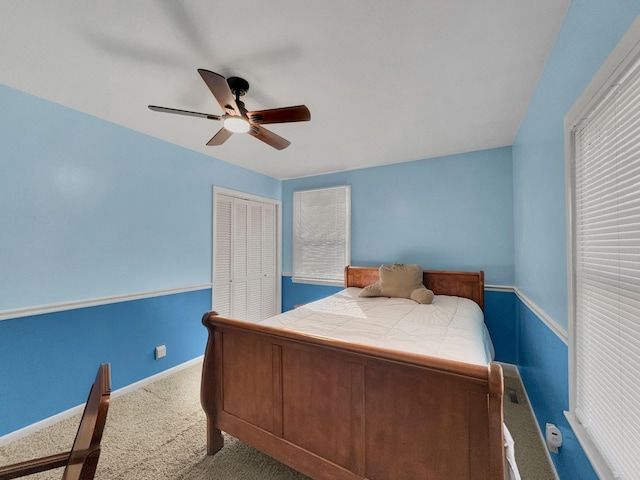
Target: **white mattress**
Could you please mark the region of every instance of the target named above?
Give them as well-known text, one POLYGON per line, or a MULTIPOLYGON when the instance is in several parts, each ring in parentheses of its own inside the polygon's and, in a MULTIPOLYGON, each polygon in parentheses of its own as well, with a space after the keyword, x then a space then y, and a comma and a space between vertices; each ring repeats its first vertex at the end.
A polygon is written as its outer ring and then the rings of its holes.
POLYGON ((258 323, 320 337, 449 359, 473 364, 486 365, 493 359, 493 347, 484 323, 483 312, 477 304, 469 299, 458 297, 437 295, 431 305, 418 304, 414 300, 387 297, 359 298, 360 288, 350 287, 333 295, 259 322, 258 323))

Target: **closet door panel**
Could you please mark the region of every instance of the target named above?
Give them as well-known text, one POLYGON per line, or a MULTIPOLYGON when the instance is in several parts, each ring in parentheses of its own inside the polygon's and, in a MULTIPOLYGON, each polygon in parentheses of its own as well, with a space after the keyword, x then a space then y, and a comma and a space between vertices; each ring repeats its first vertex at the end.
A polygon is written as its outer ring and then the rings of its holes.
POLYGON ((248 276, 252 278, 259 278, 262 276, 263 264, 263 253, 262 249, 264 229, 263 223, 262 204, 252 202, 249 206, 249 225, 250 233, 248 239, 248 254, 249 258, 248 269, 248 276))
POLYGON ((277 291, 277 286, 275 276, 270 277, 265 277, 262 282, 262 318, 264 319, 272 316, 278 314, 277 291))
POLYGON ((262 265, 263 271, 263 280, 262 284, 263 288, 262 294, 263 300, 263 318, 267 318, 278 313, 278 307, 277 296, 278 292, 277 285, 277 224, 276 209, 275 205, 264 204, 262 213, 263 217, 262 253, 263 259, 262 265))
POLYGON ((221 316, 230 316, 231 314, 232 248, 232 220, 233 198, 223 195, 217 195, 216 200, 216 215, 215 224, 214 241, 213 292, 213 310, 217 311, 221 316))
POLYGON ((251 321, 258 321, 264 319, 263 312, 263 304, 265 300, 263 297, 262 280, 261 278, 250 279, 248 283, 248 304, 247 306, 248 310, 247 319, 251 321))
POLYGON ((232 280, 231 313, 232 317, 241 320, 247 320, 248 281, 249 263, 248 249, 249 245, 249 203, 246 201, 235 199, 233 217, 234 221, 233 234, 233 262, 232 267, 233 275, 232 280))
POLYGON ((221 315, 242 320, 260 321, 279 312, 279 289, 277 244, 278 226, 276 205, 238 198, 221 194, 216 194, 216 219, 214 241, 214 309, 221 315))

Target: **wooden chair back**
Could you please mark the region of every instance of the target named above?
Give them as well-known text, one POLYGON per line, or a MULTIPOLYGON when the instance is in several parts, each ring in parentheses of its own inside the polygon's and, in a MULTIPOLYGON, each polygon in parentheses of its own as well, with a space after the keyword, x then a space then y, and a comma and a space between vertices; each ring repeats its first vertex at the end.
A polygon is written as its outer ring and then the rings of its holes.
POLYGON ((106 363, 100 366, 90 392, 79 426, 71 451, 65 452, 6 466, 0 467, 0 480, 8 480, 25 476, 52 469, 65 467, 62 480, 92 480, 95 474, 100 453, 100 444, 106 420, 110 397, 111 384, 110 373, 110 364, 106 363))

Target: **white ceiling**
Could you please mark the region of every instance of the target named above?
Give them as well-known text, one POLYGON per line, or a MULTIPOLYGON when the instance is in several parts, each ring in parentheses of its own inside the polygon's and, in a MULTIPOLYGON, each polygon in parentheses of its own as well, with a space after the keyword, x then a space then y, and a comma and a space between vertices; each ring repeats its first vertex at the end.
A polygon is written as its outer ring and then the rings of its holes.
POLYGON ((0 83, 251 170, 282 179, 409 161, 512 144, 571 0, 320 0, 220 1, 204 0, 1 0, 0 5, 0 83), (248 135, 237 134, 217 148, 204 145, 220 127, 220 122, 149 111, 147 104, 218 114, 221 109, 200 77, 198 68, 246 78, 251 88, 243 99, 250 110, 306 104, 311 112, 311 122, 268 125, 269 129, 293 142, 286 150, 278 151, 248 135))

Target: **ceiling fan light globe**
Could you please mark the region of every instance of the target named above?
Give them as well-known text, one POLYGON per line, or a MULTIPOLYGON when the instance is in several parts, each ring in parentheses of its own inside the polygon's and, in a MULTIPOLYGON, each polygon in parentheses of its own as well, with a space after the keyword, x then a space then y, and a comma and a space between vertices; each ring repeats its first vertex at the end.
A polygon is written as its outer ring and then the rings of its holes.
POLYGON ((232 132, 237 133, 245 133, 249 131, 250 126, 249 122, 245 119, 241 117, 235 116, 226 117, 224 121, 224 128, 232 132))

